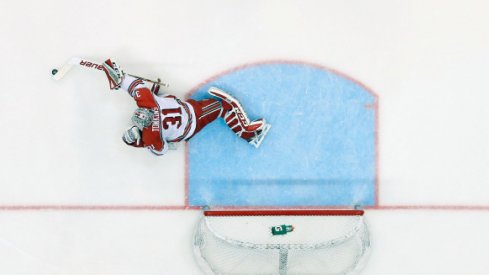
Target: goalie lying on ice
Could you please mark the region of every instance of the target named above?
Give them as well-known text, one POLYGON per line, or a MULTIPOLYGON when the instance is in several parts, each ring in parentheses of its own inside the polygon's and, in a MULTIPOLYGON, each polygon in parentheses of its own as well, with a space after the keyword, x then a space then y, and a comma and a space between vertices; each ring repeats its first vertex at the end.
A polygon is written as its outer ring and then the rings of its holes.
POLYGON ((124 74, 118 65, 109 59, 103 63, 103 69, 108 78, 111 90, 124 89, 135 99, 138 107, 132 117, 133 125, 123 133, 123 140, 126 144, 136 147, 143 147, 147 148, 156 155, 162 155, 166 153, 171 143, 187 141, 200 131, 208 124, 221 117, 235 134, 254 146, 258 148, 270 128, 265 119, 249 120, 244 110, 238 101, 230 95, 216 87, 211 87, 207 92, 214 97, 198 101, 190 99, 184 101, 172 95, 159 95, 159 86, 148 83, 141 79, 124 74))

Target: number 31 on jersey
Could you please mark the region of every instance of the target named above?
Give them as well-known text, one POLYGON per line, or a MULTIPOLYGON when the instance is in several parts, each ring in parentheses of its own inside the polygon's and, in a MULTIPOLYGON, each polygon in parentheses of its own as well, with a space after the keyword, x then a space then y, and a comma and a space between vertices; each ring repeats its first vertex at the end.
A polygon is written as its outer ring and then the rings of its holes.
POLYGON ((166 131, 169 127, 174 126, 176 126, 177 129, 181 127, 182 123, 182 116, 181 118, 182 111, 180 107, 179 108, 167 109, 162 109, 162 113, 165 117, 162 122, 163 127, 166 131))

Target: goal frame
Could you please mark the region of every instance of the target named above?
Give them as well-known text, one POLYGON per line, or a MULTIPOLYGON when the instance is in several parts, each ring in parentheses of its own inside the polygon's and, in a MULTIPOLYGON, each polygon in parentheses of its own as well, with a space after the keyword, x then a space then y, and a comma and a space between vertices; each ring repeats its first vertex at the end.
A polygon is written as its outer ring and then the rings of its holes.
MULTIPOLYGON (((270 216, 311 217, 352 217, 357 216, 358 220, 357 224, 348 234, 343 237, 334 239, 325 243, 318 243, 317 248, 323 248, 340 244, 353 238, 352 234, 356 234, 362 230, 365 234, 363 242, 365 246, 362 247, 360 258, 357 259, 351 269, 347 270, 345 274, 356 274, 357 271, 363 269, 370 250, 370 244, 368 230, 363 217, 366 212, 362 209, 203 209, 203 216, 199 222, 199 226, 194 235, 194 254, 201 269, 207 274, 221 274, 216 273, 200 250, 197 235, 200 227, 204 224, 208 225, 209 219, 223 217, 221 218, 232 217, 265 217, 270 216)), ((277 274, 283 275, 288 274, 287 270, 288 254, 288 245, 278 244, 280 245, 265 245, 269 248, 279 249, 279 271, 277 274)), ((252 247, 245 241, 241 241, 227 238, 217 233, 215 237, 222 240, 226 240, 230 245, 238 245, 246 249, 252 247)), ((291 244, 292 247, 302 245, 291 244)))

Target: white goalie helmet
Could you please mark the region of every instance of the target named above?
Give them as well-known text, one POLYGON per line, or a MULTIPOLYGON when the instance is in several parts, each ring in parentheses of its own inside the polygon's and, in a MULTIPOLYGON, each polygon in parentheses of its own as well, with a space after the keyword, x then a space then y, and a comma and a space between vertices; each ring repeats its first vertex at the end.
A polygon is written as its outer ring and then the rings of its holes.
POLYGON ((154 113, 153 110, 145 108, 137 108, 134 113, 131 119, 135 126, 139 128, 141 130, 146 127, 150 126, 154 117, 154 113))

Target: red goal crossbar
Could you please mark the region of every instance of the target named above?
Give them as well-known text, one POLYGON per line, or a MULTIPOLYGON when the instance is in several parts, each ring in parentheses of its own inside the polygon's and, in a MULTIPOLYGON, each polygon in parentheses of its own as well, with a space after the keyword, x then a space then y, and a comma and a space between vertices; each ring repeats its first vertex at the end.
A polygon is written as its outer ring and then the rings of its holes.
POLYGON ((364 210, 342 209, 336 209, 326 210, 324 209, 318 210, 259 210, 253 209, 255 210, 210 210, 204 211, 204 216, 364 216, 364 210))

